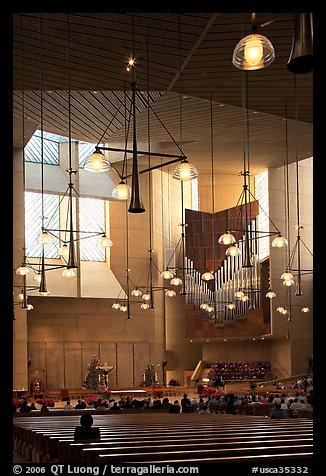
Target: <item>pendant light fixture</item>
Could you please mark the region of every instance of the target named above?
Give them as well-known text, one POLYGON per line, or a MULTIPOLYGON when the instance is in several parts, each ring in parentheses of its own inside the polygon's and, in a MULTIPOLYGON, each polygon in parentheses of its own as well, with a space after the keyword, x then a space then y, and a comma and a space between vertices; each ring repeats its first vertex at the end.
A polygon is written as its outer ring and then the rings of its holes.
POLYGON ((256 14, 252 13, 252 33, 246 36, 239 41, 234 50, 232 60, 233 65, 239 69, 246 70, 256 70, 264 68, 271 64, 275 58, 275 52, 272 43, 264 36, 257 33, 258 28, 262 28, 263 24, 259 24, 255 23, 256 14))
POLYGON ((292 42, 292 48, 287 65, 287 69, 291 72, 297 74, 304 74, 313 71, 313 20, 312 13, 294 13, 294 32, 292 42))

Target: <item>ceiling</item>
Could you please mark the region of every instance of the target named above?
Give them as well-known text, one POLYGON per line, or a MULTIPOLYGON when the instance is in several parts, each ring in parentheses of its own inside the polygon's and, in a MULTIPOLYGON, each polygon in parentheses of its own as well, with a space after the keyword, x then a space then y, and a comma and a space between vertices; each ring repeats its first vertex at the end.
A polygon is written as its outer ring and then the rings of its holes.
POLYGON ((179 155, 178 145, 201 173, 210 171, 213 159, 217 172, 224 174, 238 173, 243 170, 244 138, 248 138, 251 171, 256 174, 268 167, 278 167, 284 164, 286 155, 290 162, 312 156, 313 86, 313 73, 295 75, 288 71, 286 66, 291 52, 294 23, 294 13, 256 13, 256 23, 267 25, 258 31, 268 37, 275 49, 275 61, 263 70, 243 72, 232 65, 233 49, 240 39, 251 32, 252 13, 105 13, 16 13, 13 20, 13 103, 14 147, 21 147, 41 125, 47 131, 85 141, 107 143, 112 147, 123 144, 125 140, 132 81, 137 82, 137 138, 143 151, 150 140, 151 150, 179 155), (127 72, 126 64, 133 51, 137 63, 132 72, 127 72))

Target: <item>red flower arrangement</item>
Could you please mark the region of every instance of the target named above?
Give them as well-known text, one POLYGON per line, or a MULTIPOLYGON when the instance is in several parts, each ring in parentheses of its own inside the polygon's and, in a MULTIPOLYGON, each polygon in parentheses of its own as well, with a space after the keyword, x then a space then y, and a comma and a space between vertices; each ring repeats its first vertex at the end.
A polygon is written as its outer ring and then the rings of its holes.
POLYGON ((200 392, 200 397, 204 397, 211 396, 213 397, 220 396, 224 395, 224 392, 221 392, 216 389, 217 388, 211 387, 205 387, 201 393, 200 392))
POLYGON ((38 404, 44 405, 42 404, 46 403, 48 407, 54 407, 55 405, 55 403, 53 399, 51 398, 38 398, 34 401, 38 404))
POLYGON ((162 398, 163 396, 163 389, 159 387, 155 387, 154 389, 153 387, 152 394, 153 398, 162 398))

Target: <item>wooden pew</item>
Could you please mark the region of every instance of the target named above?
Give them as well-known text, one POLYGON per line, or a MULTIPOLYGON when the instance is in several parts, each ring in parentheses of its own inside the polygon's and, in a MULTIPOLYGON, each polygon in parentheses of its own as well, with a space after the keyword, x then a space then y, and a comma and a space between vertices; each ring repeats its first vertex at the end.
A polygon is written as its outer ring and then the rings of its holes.
POLYGON ((164 461, 168 458, 194 460, 194 454, 200 450, 201 459, 206 460, 228 458, 233 446, 233 455, 255 458, 268 447, 271 456, 278 454, 302 454, 311 455, 312 421, 305 419, 270 420, 263 417, 254 417, 212 414, 208 415, 186 414, 175 415, 146 412, 125 416, 120 413, 108 416, 107 412, 100 414, 95 411, 94 426, 101 427, 101 442, 75 442, 73 438, 74 428, 79 422, 79 415, 48 418, 15 418, 14 436, 23 448, 29 447, 25 457, 32 455, 35 462, 44 462, 48 461, 64 463, 79 462, 97 462, 116 461, 127 453, 128 461, 132 457, 134 461, 151 460, 164 461), (170 451, 163 451, 164 447, 170 451))

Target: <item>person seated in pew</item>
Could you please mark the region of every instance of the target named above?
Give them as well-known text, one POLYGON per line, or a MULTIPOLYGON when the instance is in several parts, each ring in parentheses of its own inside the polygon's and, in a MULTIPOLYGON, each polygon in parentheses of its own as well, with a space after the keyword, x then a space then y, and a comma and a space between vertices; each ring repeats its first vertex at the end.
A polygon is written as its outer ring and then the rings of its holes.
POLYGON ((175 400, 173 404, 171 404, 169 409, 169 413, 180 413, 181 407, 178 400, 175 400))
POLYGON ((152 408, 156 409, 160 409, 163 408, 162 405, 162 403, 160 399, 156 399, 154 400, 153 401, 152 408))
POLYGON ((21 405, 20 408, 20 413, 24 413, 31 412, 31 408, 28 404, 28 401, 26 400, 24 400, 21 405))
POLYGON ((38 410, 34 402, 32 402, 30 406, 32 412, 33 411, 38 410))
POLYGON ((41 409, 40 410, 42 413, 49 412, 49 409, 46 402, 45 401, 42 405, 41 409))
POLYGON ((75 404, 75 409, 82 409, 86 408, 86 402, 82 402, 81 399, 78 399, 78 401, 76 405, 75 404))
POLYGON ((109 411, 112 411, 121 410, 121 407, 117 404, 119 403, 115 401, 111 407, 110 407, 109 411))
POLYGON ((70 401, 69 399, 64 407, 65 410, 73 410, 73 408, 70 402, 70 401))
POLYGON ((274 405, 274 407, 271 412, 270 414, 270 418, 275 419, 282 419, 287 418, 287 412, 283 409, 281 407, 281 403, 277 402, 274 405))
POLYGON ((76 426, 74 433, 74 440, 99 440, 101 439, 100 432, 100 428, 98 427, 92 427, 93 423, 93 419, 92 415, 88 413, 84 413, 80 418, 80 426, 76 426))

